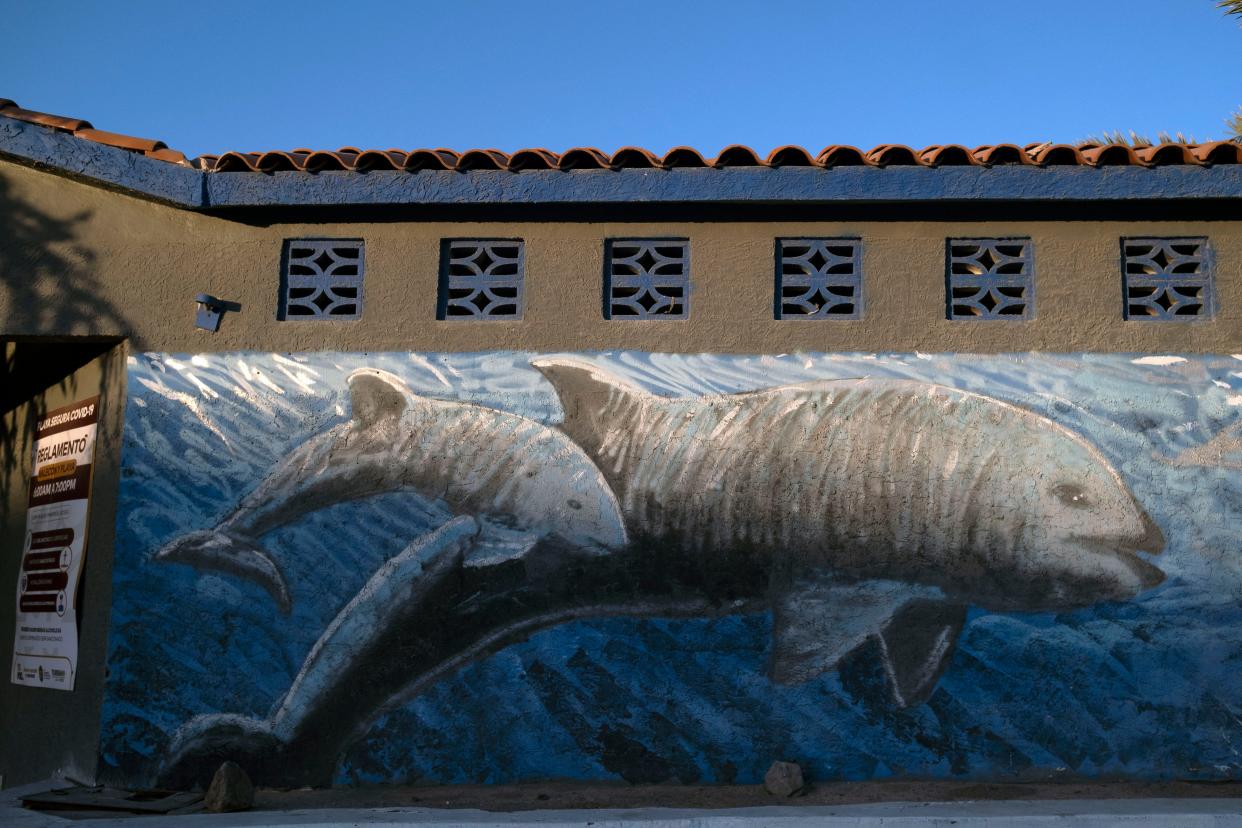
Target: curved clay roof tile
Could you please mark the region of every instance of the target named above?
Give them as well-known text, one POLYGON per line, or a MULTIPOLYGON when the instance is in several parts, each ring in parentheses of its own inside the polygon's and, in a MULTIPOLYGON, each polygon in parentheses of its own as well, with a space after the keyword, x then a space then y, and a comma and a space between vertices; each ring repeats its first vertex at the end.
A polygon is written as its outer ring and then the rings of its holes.
POLYGON ((518 150, 509 159, 508 169, 513 172, 519 172, 533 170, 552 170, 557 168, 559 160, 557 155, 545 149, 535 148, 518 150))
POLYGON ((74 135, 98 143, 144 153, 166 148, 166 144, 161 141, 119 134, 90 128, 74 130, 74 135))
POLYGON ((74 132, 92 128, 92 124, 88 121, 80 119, 50 114, 21 108, 11 102, 12 105, 4 108, 1 114, 6 117, 53 128, 59 130, 74 132))
POLYGON ((401 169, 406 157, 405 153, 394 149, 385 151, 373 150, 364 151, 354 161, 354 169, 361 171, 393 171, 401 169))
POLYGON ((777 168, 789 166, 793 167, 816 166, 816 161, 804 147, 793 145, 786 145, 775 149, 769 153, 766 162, 769 166, 777 168))
POLYGON ((712 166, 717 167, 744 167, 763 166, 763 163, 752 149, 743 145, 732 145, 722 150, 714 160, 712 166))
POLYGON ((682 146, 671 149, 663 158, 663 165, 668 168, 697 168, 706 167, 707 163, 701 154, 692 148, 682 146))
POLYGON ((1232 141, 1218 141, 1202 144, 1190 150, 1199 163, 1212 165, 1219 164, 1242 164, 1242 144, 1232 141))
POLYGON ((602 170, 609 169, 611 164, 610 160, 606 154, 595 148, 585 147, 571 148, 561 155, 558 165, 559 169, 564 171, 581 170, 602 170))
POLYGON ((1080 165, 1084 163, 1081 152, 1077 147, 1066 144, 1046 144, 1037 149, 1032 157, 1033 163, 1043 166, 1080 165))
POLYGON ((866 154, 866 159, 869 164, 877 166, 915 166, 920 165, 920 161, 914 150, 908 146, 895 144, 878 145, 866 154))
POLYGON ((462 154, 457 162, 456 170, 461 172, 487 170, 488 171, 503 170, 507 169, 509 159, 506 154, 494 149, 474 149, 462 154))
POLYGON ((822 150, 816 158, 816 163, 824 168, 839 166, 864 166, 868 164, 865 154, 856 147, 848 145, 830 145, 822 150))
POLYGON ((1149 166, 1184 165, 1198 165, 1198 160, 1191 152, 1188 146, 1181 144, 1168 143, 1157 146, 1147 147, 1136 150, 1136 154, 1143 163, 1149 166))
POLYGON ((219 156, 216 160, 214 171, 219 172, 253 172, 258 170, 257 163, 259 159, 258 154, 245 154, 231 151, 219 156))
POLYGON ((996 145, 986 145, 976 148, 973 154, 977 162, 986 166, 991 166, 1015 164, 1028 165, 1033 163, 1031 158, 1025 149, 1014 144, 998 144, 996 145))
POLYGON ((403 165, 404 169, 411 172, 427 170, 445 171, 455 169, 459 156, 453 151, 442 149, 418 149, 409 153, 403 165))
POLYGON ((920 160, 924 165, 936 167, 941 166, 969 166, 977 164, 970 150, 962 145, 951 144, 949 145, 935 145, 927 147, 919 153, 920 160))
POLYGON ((320 151, 313 153, 304 160, 304 168, 307 172, 342 171, 351 169, 354 156, 348 153, 320 151))
POLYGON ((1121 144, 1111 144, 1082 150, 1082 156, 1087 164, 1094 166, 1142 166, 1141 162, 1131 147, 1121 144))
POLYGON ((262 172, 297 171, 302 170, 304 159, 300 159, 289 153, 282 151, 269 151, 261 154, 255 163, 255 169, 262 172))
POLYGON ((662 168, 663 162, 658 156, 646 149, 635 147, 623 147, 613 154, 611 161, 611 169, 637 169, 662 168))
POLYGON ((147 151, 145 155, 154 159, 185 166, 190 165, 188 160, 182 152, 165 147, 154 151, 147 151))

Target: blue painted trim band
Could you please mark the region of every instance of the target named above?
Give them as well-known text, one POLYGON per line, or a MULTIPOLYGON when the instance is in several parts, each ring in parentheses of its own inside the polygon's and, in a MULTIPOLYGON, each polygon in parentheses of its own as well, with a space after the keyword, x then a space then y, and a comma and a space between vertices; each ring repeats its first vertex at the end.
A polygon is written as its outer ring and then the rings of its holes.
POLYGON ((1242 198, 1241 166, 1133 168, 1033 167, 923 167, 759 168, 537 172, 480 171, 465 173, 439 171, 407 172, 239 173, 207 173, 208 196, 211 207, 443 204, 594 204, 727 203, 747 204, 974 201, 1105 201, 1242 198))
POLYGON ((0 116, 0 156, 8 156, 20 161, 54 169, 89 181, 191 209, 203 206, 203 173, 198 170, 147 157, 138 153, 89 141, 49 128, 0 116))
POLYGON ((1242 165, 1139 167, 924 167, 753 168, 593 171, 360 172, 207 173, 83 139, 34 124, 0 117, 0 155, 189 209, 309 206, 658 204, 695 203, 739 204, 981 202, 1115 202, 1154 200, 1242 199, 1242 165))

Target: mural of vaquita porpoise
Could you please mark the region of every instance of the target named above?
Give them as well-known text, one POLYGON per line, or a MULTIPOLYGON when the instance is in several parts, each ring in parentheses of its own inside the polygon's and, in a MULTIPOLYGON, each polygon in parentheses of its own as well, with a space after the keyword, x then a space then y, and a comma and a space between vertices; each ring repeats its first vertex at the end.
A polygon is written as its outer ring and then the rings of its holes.
POLYGON ((1026 777, 1056 774, 1237 778, 1242 737, 1242 562, 1235 543, 1242 521, 1242 364, 1232 356, 817 354, 767 356, 492 352, 481 354, 145 354, 131 357, 102 758, 115 772, 167 786, 201 782, 226 758, 240 762, 260 784, 297 786, 386 781, 497 782, 550 778, 755 782, 774 758, 798 758, 817 779, 907 776, 1026 777))

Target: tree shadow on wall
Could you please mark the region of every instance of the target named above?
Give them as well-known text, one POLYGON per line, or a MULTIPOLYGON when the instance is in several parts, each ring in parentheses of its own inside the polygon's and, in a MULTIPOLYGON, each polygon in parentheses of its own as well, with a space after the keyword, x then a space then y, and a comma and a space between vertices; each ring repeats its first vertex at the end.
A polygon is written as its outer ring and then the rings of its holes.
MULTIPOLYGON (((74 371, 114 347, 129 331, 129 324, 119 309, 103 298, 100 282, 95 273, 95 253, 79 240, 79 227, 92 216, 88 209, 62 219, 48 214, 15 193, 13 183, 0 172, 0 520, 7 519, 12 502, 12 487, 26 484, 7 472, 32 451, 36 425, 48 408, 39 392, 54 387, 69 395, 77 392, 74 371), (18 409, 28 399, 32 404, 18 409)), ((123 369, 119 358, 104 361, 103 387, 109 387, 114 373, 123 369)))

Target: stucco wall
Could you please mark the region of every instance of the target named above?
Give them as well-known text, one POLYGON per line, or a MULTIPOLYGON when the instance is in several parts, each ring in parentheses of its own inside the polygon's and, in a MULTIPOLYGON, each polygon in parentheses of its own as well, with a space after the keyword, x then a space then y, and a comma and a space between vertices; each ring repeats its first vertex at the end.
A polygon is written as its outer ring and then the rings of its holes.
POLYGON ((1231 539, 1237 535, 1242 401, 1242 226, 1239 222, 1081 220, 977 221, 840 221, 394 222, 290 223, 288 213, 250 213, 251 224, 176 209, 0 162, 0 335, 129 337, 128 388, 109 661, 100 750, 106 775, 123 784, 183 784, 235 757, 263 782, 490 781, 554 777, 753 782, 773 758, 803 759, 816 777, 1124 775, 1236 778, 1239 565, 1231 539), (1118 240, 1124 236, 1208 236, 1216 254, 1216 318, 1188 324, 1123 322, 1118 240), (945 238, 1030 236, 1034 244, 1036 318, 1025 323, 945 321, 945 238), (866 312, 860 321, 773 320, 774 239, 792 236, 860 237, 866 312), (688 321, 604 321, 600 307, 606 239, 683 236, 691 241, 691 312, 688 321), (435 321, 442 238, 521 238, 526 242, 525 313, 521 322, 435 321), (281 242, 301 236, 366 240, 365 312, 360 322, 277 322, 281 242), (574 387, 537 362, 568 351, 610 379, 574 387), (194 328, 195 294, 241 303, 214 335, 194 328), (351 389, 350 373, 366 376, 370 395, 351 389), (393 413, 437 411, 429 422, 393 413))
POLYGON ((1242 224, 1235 222, 1052 221, 976 222, 664 222, 572 223, 425 222, 249 225, 177 210, 10 164, 0 163, 0 211, 20 232, 0 238, 6 286, 0 293, 0 331, 6 334, 129 334, 138 349, 167 351, 474 350, 517 348, 546 351, 633 348, 671 352, 900 351, 1004 352, 1008 351, 1215 352, 1242 350, 1242 224), (1217 253, 1218 314, 1213 321, 1186 326, 1121 321, 1119 237, 1208 235, 1217 253), (1027 323, 979 324, 944 319, 944 244, 947 236, 1031 236, 1035 249, 1037 317, 1027 323), (820 324, 772 319, 773 247, 775 236, 851 235, 863 238, 866 311, 863 320, 820 324), (601 312, 602 258, 605 238, 644 235, 689 237, 691 244, 692 313, 685 322, 604 322, 601 312), (440 239, 464 236, 524 238, 527 256, 525 317, 520 323, 435 321, 440 239), (366 241, 366 311, 358 323, 275 322, 282 239, 304 236, 362 238, 366 241), (193 329, 193 297, 201 291, 242 304, 215 335, 193 329))

